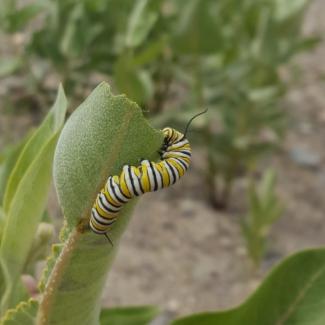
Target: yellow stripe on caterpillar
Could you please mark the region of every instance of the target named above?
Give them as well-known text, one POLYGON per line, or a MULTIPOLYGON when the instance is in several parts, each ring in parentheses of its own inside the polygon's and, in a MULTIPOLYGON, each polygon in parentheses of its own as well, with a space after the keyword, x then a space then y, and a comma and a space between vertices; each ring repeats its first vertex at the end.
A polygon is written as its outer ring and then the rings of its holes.
POLYGON ((191 148, 186 136, 188 128, 193 119, 207 111, 204 111, 192 117, 186 126, 184 134, 174 129, 167 127, 163 129, 164 139, 160 152, 160 162, 151 162, 147 160, 143 160, 139 166, 131 166, 127 165, 123 166, 121 174, 109 176, 104 187, 98 194, 93 206, 89 224, 92 231, 98 234, 104 234, 111 244, 111 239, 107 236, 107 231, 111 228, 124 204, 134 197, 169 186, 175 183, 178 179, 184 175, 191 162, 191 148))

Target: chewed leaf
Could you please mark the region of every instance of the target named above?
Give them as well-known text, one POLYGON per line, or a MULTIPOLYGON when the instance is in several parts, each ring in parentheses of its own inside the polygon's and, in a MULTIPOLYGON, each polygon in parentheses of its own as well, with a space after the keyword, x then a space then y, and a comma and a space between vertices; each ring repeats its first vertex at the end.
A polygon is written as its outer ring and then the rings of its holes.
POLYGON ((67 226, 60 237, 66 240, 54 266, 49 262, 42 286, 46 283, 37 319, 39 324, 92 325, 98 325, 100 310, 99 303, 104 284, 121 236, 130 218, 133 207, 137 200, 132 200, 119 213, 117 221, 109 232, 109 236, 113 243, 114 247, 109 244, 104 236, 96 235, 87 229, 91 208, 98 192, 105 183, 108 176, 120 173, 123 164, 139 164, 141 158, 153 159, 158 156, 157 152, 161 147, 163 140, 162 133, 151 128, 145 120, 139 107, 124 96, 113 96, 107 83, 101 83, 92 93, 80 107, 76 109, 67 122, 62 132, 56 149, 54 163, 54 181, 67 226))
POLYGON ((160 148, 162 143, 162 135, 149 126, 144 119, 140 108, 124 96, 113 96, 107 83, 101 83, 86 100, 74 113, 67 122, 59 139, 55 155, 54 170, 54 179, 60 203, 69 226, 72 227, 78 224, 80 220, 89 218, 91 207, 99 190, 103 185, 108 176, 120 173, 122 166, 127 163, 137 165, 142 157, 151 158, 156 157, 156 152, 150 148, 160 148))

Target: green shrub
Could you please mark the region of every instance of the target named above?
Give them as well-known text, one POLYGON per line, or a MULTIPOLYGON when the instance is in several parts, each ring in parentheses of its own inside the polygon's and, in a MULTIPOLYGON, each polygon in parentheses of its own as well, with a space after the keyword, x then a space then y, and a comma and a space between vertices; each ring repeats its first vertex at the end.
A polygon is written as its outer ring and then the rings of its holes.
POLYGON ((197 125, 196 139, 207 148, 207 165, 205 177, 212 205, 220 209, 227 205, 233 183, 237 176, 248 171, 253 171, 261 158, 270 153, 280 144, 286 128, 286 113, 281 102, 287 88, 281 77, 281 70, 285 68, 290 71, 288 64, 297 53, 309 49, 317 43, 317 39, 302 36, 301 28, 307 1, 268 0, 264 1, 249 0, 245 1, 236 1, 192 0, 188 2, 178 26, 175 30, 173 42, 173 50, 178 59, 178 68, 183 72, 176 75, 189 89, 183 101, 185 114, 178 119, 183 123, 188 119, 188 115, 203 107, 209 107, 209 117, 202 123, 197 125))
MULTIPOLYGON (((238 175, 254 170, 261 158, 270 153, 280 144, 285 132, 286 114, 281 104, 287 88, 281 77, 281 71, 288 69, 288 65, 296 54, 315 45, 317 39, 304 37, 300 31, 308 0, 249 0, 245 1, 229 0, 195 0, 183 1, 159 0, 152 1, 112 0, 81 1, 69 0, 49 1, 41 7, 37 1, 29 6, 40 9, 30 11, 36 14, 41 10, 38 29, 32 29, 31 41, 27 45, 22 58, 12 58, 0 64, 0 73, 7 74, 18 69, 29 76, 26 81, 30 93, 34 93, 41 107, 50 100, 41 94, 53 94, 43 86, 49 76, 56 76, 63 81, 66 89, 74 101, 79 102, 100 76, 112 80, 113 87, 137 102, 152 114, 158 115, 158 121, 171 120, 185 124, 189 117, 200 109, 208 107, 210 116, 205 123, 198 124, 196 140, 207 149, 207 167, 205 171, 205 180, 211 203, 214 207, 223 208, 227 206, 234 181, 238 175)), ((17 3, 5 1, 3 14, 9 22, 19 20, 26 23, 31 19, 10 18, 21 14, 17 3)), ((15 30, 23 24, 7 23, 17 27, 8 28, 15 30)))

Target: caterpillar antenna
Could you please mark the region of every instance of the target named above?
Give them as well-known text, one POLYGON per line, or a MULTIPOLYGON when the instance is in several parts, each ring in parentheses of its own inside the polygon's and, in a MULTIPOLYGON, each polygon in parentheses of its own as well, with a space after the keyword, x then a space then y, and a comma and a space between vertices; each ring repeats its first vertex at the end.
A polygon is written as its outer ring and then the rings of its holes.
POLYGON ((185 138, 188 131, 190 125, 194 119, 201 115, 205 114, 208 110, 208 108, 203 111, 193 116, 188 122, 185 129, 184 134, 184 136, 185 138))
POLYGON ((107 233, 104 233, 104 235, 112 246, 113 247, 114 246, 112 241, 111 240, 108 236, 107 233))

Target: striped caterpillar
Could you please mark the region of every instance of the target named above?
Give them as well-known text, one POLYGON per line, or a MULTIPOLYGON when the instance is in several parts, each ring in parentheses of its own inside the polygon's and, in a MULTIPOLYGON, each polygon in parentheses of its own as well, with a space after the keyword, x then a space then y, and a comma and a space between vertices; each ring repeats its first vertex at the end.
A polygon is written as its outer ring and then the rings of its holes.
POLYGON ((125 204, 134 197, 140 196, 148 192, 152 192, 170 186, 179 180, 186 172, 191 162, 191 148, 186 136, 190 123, 197 117, 207 111, 207 109, 191 118, 186 127, 184 134, 174 129, 167 127, 163 129, 164 139, 163 144, 159 152, 160 158, 160 162, 154 162, 147 160, 142 160, 140 166, 124 165, 120 175, 109 176, 104 187, 98 194, 91 211, 90 226, 91 230, 97 234, 104 234, 111 244, 112 243, 107 234, 115 222, 122 207, 125 204))

